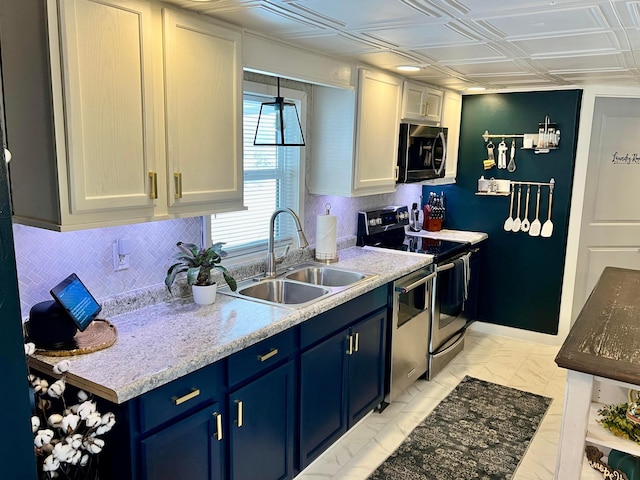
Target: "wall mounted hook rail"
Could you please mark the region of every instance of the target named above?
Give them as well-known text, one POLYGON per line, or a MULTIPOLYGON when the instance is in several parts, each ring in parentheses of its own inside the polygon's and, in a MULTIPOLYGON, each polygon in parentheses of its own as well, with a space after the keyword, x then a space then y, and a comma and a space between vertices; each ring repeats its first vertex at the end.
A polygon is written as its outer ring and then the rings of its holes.
POLYGON ((485 130, 484 134, 482 136, 486 144, 486 142, 488 142, 490 138, 500 138, 504 139, 509 138, 524 138, 524 134, 489 134, 488 130, 485 130))

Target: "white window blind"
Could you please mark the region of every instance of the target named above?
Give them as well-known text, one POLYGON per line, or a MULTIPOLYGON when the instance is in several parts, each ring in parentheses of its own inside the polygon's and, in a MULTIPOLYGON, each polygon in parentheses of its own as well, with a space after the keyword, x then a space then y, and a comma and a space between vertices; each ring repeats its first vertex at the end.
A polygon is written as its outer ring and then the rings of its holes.
MULTIPOLYGON (((211 216, 211 242, 225 242, 224 249, 234 256, 247 253, 264 248, 268 238, 270 217, 276 208, 287 207, 299 212, 299 176, 300 149, 295 147, 254 146, 253 142, 259 116, 261 103, 272 101, 273 97, 245 93, 243 104, 243 145, 244 167, 244 203, 248 210, 215 214, 211 216)), ((295 235, 295 224, 288 215, 279 215, 276 222, 275 234, 278 243, 289 243, 295 235)), ((297 101, 299 110, 301 105, 297 101)))

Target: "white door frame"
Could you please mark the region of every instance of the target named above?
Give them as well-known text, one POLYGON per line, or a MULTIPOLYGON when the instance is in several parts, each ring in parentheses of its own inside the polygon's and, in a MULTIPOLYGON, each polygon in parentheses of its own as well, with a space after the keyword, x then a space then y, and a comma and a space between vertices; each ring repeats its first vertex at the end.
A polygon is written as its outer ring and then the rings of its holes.
POLYGON ((595 87, 586 87, 583 92, 576 155, 567 243, 562 293, 561 298, 558 338, 559 344, 563 342, 571 327, 572 318, 578 314, 572 312, 575 287, 580 235, 582 224, 582 214, 584 203, 587 170, 595 101, 597 97, 619 97, 640 98, 640 87, 636 88, 601 86, 595 87))

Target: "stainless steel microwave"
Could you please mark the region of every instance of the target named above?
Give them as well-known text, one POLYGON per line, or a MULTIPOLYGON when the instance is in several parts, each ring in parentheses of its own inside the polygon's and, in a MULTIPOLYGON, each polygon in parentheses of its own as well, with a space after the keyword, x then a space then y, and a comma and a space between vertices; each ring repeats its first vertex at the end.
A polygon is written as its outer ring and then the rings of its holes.
POLYGON ((407 123, 401 123, 399 129, 398 168, 398 183, 422 182, 421 181, 444 177, 445 173, 447 150, 447 128, 407 123))

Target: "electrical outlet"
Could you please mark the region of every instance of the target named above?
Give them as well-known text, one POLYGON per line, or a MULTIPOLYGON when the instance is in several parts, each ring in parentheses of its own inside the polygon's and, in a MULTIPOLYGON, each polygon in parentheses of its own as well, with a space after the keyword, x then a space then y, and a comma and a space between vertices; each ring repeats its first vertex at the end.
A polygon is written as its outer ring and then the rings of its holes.
POLYGON ((114 271, 119 271, 127 269, 130 267, 129 256, 131 255, 127 254, 119 254, 118 242, 117 241, 113 243, 113 261, 114 271))

